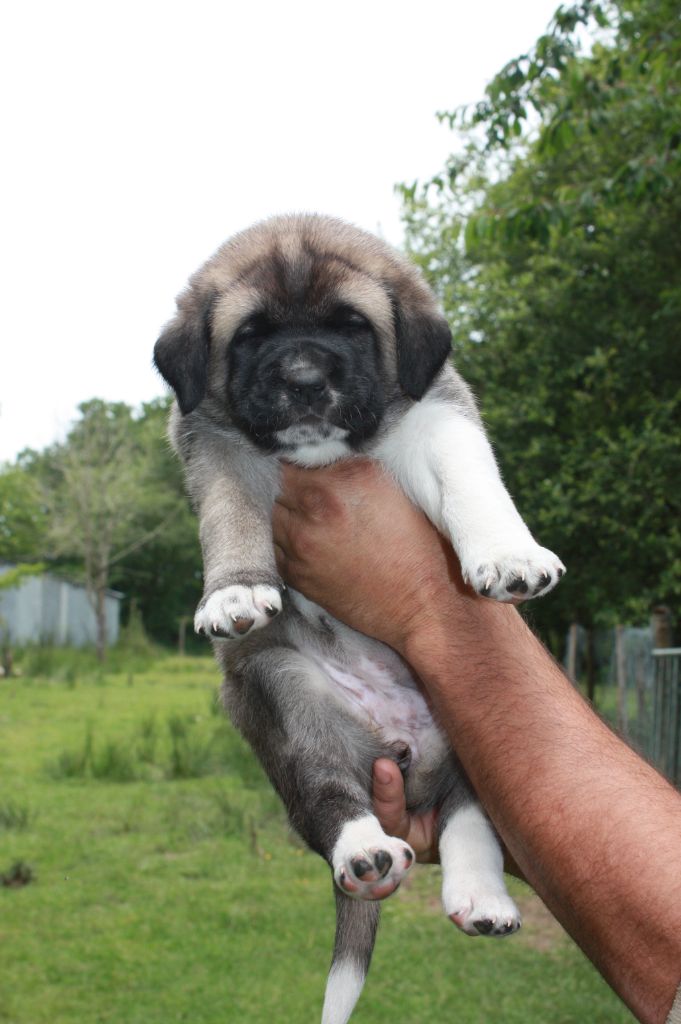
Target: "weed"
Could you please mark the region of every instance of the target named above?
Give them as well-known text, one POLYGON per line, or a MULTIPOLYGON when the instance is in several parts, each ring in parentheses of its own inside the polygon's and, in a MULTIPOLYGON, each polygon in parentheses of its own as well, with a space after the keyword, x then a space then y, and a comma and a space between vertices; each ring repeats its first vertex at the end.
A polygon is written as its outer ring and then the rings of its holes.
POLYGON ((146 764, 155 764, 158 739, 158 728, 155 714, 151 714, 144 717, 140 723, 138 733, 137 751, 139 759, 146 764))
POLYGON ((201 777, 212 773, 215 767, 215 756, 211 737, 200 734, 196 727, 196 717, 176 714, 168 717, 168 727, 171 743, 170 762, 168 770, 169 778, 176 779, 201 777))
POLYGON ((14 830, 18 831, 27 829, 34 816, 28 805, 19 803, 13 800, 9 800, 0 805, 0 830, 14 830))
POLYGON ((140 770, 134 752, 128 745, 118 742, 109 740, 104 745, 102 749, 92 758, 91 767, 92 776, 97 779, 119 782, 129 782, 137 780, 140 776, 140 770))
POLYGON ((82 678, 93 678, 105 685, 108 676, 118 673, 126 674, 130 686, 134 685, 134 674, 144 672, 159 661, 160 651, 150 641, 128 645, 125 641, 108 650, 104 664, 99 662, 94 648, 60 648, 49 644, 31 645, 15 652, 15 663, 21 675, 32 678, 45 678, 58 682, 64 682, 72 689, 82 678))
POLYGON ((82 748, 78 750, 66 750, 61 752, 56 759, 46 765, 48 773, 53 779, 80 778, 87 776, 92 761, 93 741, 92 727, 88 725, 82 748))
POLYGON ((216 824, 219 832, 226 836, 241 836, 245 830, 245 814, 243 808, 236 805, 233 798, 222 788, 214 790, 212 796, 216 812, 216 824))
POLYGON ((10 888, 19 888, 27 885, 36 880, 35 874, 32 868, 24 862, 20 860, 13 863, 7 872, 0 873, 0 884, 5 887, 10 888))

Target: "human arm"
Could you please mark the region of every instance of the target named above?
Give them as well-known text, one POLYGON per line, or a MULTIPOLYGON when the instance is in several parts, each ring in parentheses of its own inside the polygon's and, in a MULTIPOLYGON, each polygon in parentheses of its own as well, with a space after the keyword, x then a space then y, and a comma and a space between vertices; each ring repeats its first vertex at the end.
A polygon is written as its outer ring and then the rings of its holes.
POLYGON ((644 1024, 661 1024, 670 1008, 681 971, 681 796, 600 722, 512 607, 481 599, 463 585, 454 556, 442 539, 375 465, 354 461, 321 470, 304 471, 286 468, 282 500, 275 508, 274 527, 279 569, 285 578, 345 622, 389 644, 405 658, 420 677, 485 808, 520 870, 616 991, 644 1024))

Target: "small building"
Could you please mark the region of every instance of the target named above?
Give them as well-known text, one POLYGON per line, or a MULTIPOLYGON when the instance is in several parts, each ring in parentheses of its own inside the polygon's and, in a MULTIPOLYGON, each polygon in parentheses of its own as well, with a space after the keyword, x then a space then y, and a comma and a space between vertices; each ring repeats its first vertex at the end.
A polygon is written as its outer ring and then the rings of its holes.
MULTIPOLYGON (((93 646, 96 642, 96 616, 84 586, 48 573, 23 578, 15 587, 0 591, 0 633, 8 633, 10 641, 15 645, 39 643, 78 647, 93 646)), ((120 607, 123 594, 109 589, 106 594, 107 647, 113 645, 118 641, 120 622, 120 607)), ((7 564, 0 564, 0 576, 13 567, 7 564)))

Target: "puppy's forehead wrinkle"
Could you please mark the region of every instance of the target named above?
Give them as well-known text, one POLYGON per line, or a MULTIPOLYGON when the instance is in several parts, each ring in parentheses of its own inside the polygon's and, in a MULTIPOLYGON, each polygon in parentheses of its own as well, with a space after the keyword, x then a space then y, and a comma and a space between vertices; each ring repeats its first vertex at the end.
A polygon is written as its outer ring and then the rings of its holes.
POLYGON ((296 305, 304 299, 307 304, 324 306, 328 304, 328 296, 351 278, 357 286, 363 280, 376 292, 397 289, 417 301, 432 304, 433 298, 419 270, 403 255, 381 240, 356 227, 330 217, 309 214, 275 217, 260 223, 238 234, 224 244, 194 277, 194 287, 209 284, 220 292, 247 286, 296 305))
POLYGON ((352 283, 361 288, 360 279, 369 277, 362 270, 349 264, 333 253, 316 253, 311 250, 298 254, 294 260, 287 259, 282 251, 276 248, 269 255, 243 273, 235 284, 246 284, 266 298, 266 310, 273 321, 290 323, 297 320, 302 323, 323 319, 331 315, 349 290, 347 286, 352 283))

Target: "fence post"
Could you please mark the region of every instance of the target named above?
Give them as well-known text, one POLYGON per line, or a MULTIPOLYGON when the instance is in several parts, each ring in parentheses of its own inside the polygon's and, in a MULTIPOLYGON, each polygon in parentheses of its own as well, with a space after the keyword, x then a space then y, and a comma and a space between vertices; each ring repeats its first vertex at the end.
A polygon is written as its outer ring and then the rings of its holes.
POLYGON ((625 738, 628 734, 627 693, 626 666, 625 653, 624 626, 618 624, 615 628, 615 645, 617 689, 617 726, 620 733, 625 738))
POLYGON ((589 627, 586 634, 586 668, 587 690, 587 698, 591 704, 595 704, 596 676, 594 633, 593 627, 589 627))
POLYGON ((574 622, 569 626, 566 659, 566 670, 569 677, 573 683, 577 683, 577 661, 578 639, 578 624, 574 622))
POLYGON ((654 699, 653 744, 654 762, 660 771, 677 786, 681 786, 681 648, 659 648, 653 650, 655 666, 654 699))
POLYGON ((190 616, 184 616, 178 617, 178 655, 184 656, 186 651, 186 627, 189 620, 190 622, 190 616))
POLYGON ((652 645, 654 649, 671 649, 673 640, 672 617, 670 609, 663 605, 658 605, 653 608, 651 612, 650 625, 652 637, 652 645))

